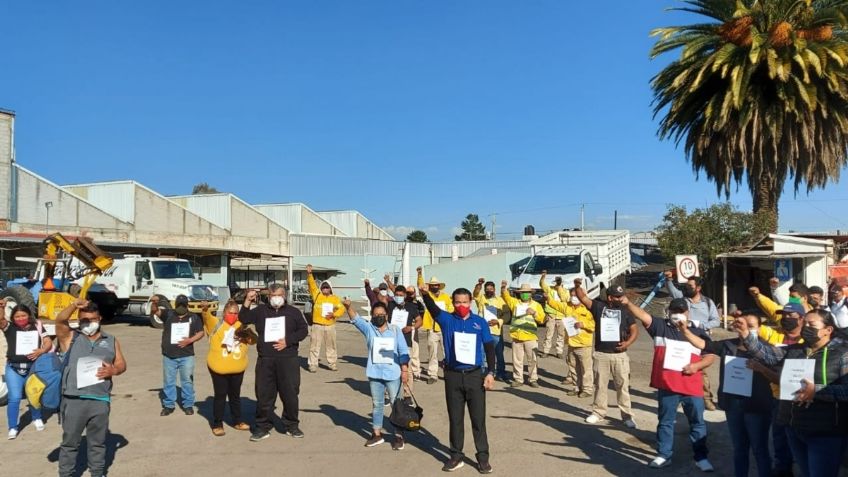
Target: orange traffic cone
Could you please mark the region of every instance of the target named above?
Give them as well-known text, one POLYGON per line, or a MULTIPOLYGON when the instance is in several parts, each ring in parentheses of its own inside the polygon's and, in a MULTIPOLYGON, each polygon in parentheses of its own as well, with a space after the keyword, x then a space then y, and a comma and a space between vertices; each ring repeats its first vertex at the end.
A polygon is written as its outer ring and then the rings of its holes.
POLYGON ((52 278, 47 278, 45 279, 44 284, 42 289, 46 291, 55 291, 56 289, 52 278))

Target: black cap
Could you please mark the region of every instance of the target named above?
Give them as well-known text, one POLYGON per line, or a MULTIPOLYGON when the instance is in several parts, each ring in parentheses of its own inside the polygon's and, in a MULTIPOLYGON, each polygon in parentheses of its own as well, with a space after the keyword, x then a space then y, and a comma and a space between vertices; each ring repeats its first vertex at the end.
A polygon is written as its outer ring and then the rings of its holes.
POLYGON ((175 307, 178 306, 188 306, 189 302, 189 300, 187 296, 183 295, 178 295, 175 300, 175 307))
POLYGON ((381 283, 378 287, 378 289, 383 290, 387 290, 388 288, 386 284, 385 283, 381 283))
POLYGON ((674 298, 670 303, 668 307, 668 312, 683 312, 688 311, 689 307, 687 300, 683 298, 674 298))
POLYGON ((821 287, 817 286, 812 286, 808 288, 808 294, 819 294, 823 295, 824 291, 821 287))
POLYGON ((625 291, 623 287, 619 285, 615 285, 607 289, 607 295, 609 296, 620 297, 625 295, 625 291))

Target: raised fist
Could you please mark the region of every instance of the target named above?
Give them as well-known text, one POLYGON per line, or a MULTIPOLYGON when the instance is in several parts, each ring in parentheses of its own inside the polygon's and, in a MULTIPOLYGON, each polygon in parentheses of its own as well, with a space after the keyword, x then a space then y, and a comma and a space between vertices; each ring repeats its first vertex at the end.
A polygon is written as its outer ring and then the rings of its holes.
POLYGON ((760 291, 758 287, 754 286, 750 287, 749 287, 748 291, 752 296, 756 297, 760 295, 760 291))
POLYGON ((306 270, 308 274, 312 274, 313 270, 313 266, 311 264, 307 264, 306 270))
POLYGON ((577 288, 581 287, 582 283, 582 279, 580 278, 575 278, 574 281, 575 288, 577 288))
POLYGON ((502 280, 501 283, 501 288, 506 288, 507 286, 507 282, 506 280, 502 280))

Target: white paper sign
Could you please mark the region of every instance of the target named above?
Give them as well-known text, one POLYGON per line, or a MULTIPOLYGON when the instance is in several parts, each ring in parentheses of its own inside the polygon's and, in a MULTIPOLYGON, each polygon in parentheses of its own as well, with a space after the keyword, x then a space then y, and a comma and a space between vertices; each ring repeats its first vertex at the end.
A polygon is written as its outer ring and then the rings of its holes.
POLYGON ((171 326, 170 344, 175 345, 184 339, 189 337, 190 329, 190 321, 185 323, 172 323, 171 326))
POLYGON ((268 318, 265 320, 264 337, 264 342, 275 342, 285 338, 285 317, 279 317, 275 318, 268 318))
POLYGON ((746 397, 751 397, 752 393, 753 377, 753 370, 747 368, 748 359, 731 356, 725 356, 724 361, 724 373, 723 392, 746 397))
POLYGON ((401 329, 405 328, 407 326, 409 314, 408 311, 397 308, 392 311, 391 324, 401 329))
POLYGON ((663 364, 663 369, 674 371, 682 371, 685 366, 691 364, 692 345, 687 342, 666 339, 665 346, 665 354, 663 364))
POLYGON ((518 304, 516 307, 515 316, 517 317, 521 317, 527 315, 527 312, 529 308, 529 305, 525 304, 521 303, 523 304, 518 304))
POLYGON ((810 382, 814 382, 815 359, 785 359, 780 378, 780 400, 793 400, 796 398, 795 393, 801 389, 802 385, 801 381, 805 379, 810 382))
POLYGON ((564 317, 563 321, 567 335, 570 337, 576 336, 580 331, 574 326, 577 322, 576 318, 572 317, 564 317))
POLYGON ((16 332, 16 348, 15 350, 17 355, 28 355, 34 352, 39 346, 39 332, 34 330, 35 331, 20 331, 16 332))
POLYGON ((375 337, 372 346, 372 354, 371 358, 373 364, 390 364, 394 362, 395 338, 393 337, 375 337))
POLYGON ((493 320, 497 321, 497 314, 492 311, 488 306, 487 306, 483 308, 483 317, 487 323, 488 322, 493 320))
POLYGON ((102 365, 103 363, 101 359, 95 357, 87 356, 78 359, 76 372, 77 388, 80 389, 105 381, 96 376, 98 370, 102 365))
POLYGON ((332 314, 334 311, 334 305, 331 303, 322 303, 321 309, 322 311, 322 316, 325 317, 329 314, 332 314))
POLYGON ((235 328, 232 327, 226 331, 222 340, 222 345, 228 348, 228 349, 232 349, 235 345, 235 328))
POLYGON ((43 326, 44 332, 49 336, 55 336, 56 334, 56 326, 55 324, 51 324, 45 323, 43 326))
POLYGON ((621 322, 621 310, 605 309, 600 321, 600 336, 602 342, 620 342, 621 340, 620 326, 621 322))
POLYGON ((448 310, 447 309, 447 305, 444 302, 440 301, 436 301, 435 304, 436 302, 437 307, 444 311, 448 310))
POLYGON ((455 355, 458 362, 463 364, 476 365, 476 355, 477 335, 470 333, 454 332, 454 337, 455 355))

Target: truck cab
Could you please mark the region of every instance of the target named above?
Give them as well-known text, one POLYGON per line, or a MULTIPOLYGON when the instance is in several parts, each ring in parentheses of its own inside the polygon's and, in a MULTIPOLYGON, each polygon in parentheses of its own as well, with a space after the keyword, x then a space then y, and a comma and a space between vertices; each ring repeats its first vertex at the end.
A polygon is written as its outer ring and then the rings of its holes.
POLYGON ((543 272, 547 271, 547 282, 552 288, 557 277, 561 278, 563 285, 568 289, 573 287, 574 279, 579 278, 583 280, 584 288, 589 296, 593 298, 598 297, 602 285, 606 286, 609 282, 602 266, 594 260, 590 252, 582 249, 553 247, 541 250, 531 258, 522 272, 513 282, 511 288, 517 289, 526 284, 530 285, 533 289, 541 293, 539 282, 543 272))

